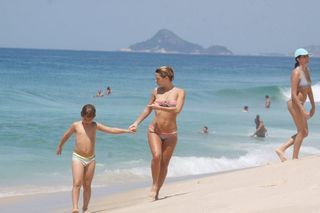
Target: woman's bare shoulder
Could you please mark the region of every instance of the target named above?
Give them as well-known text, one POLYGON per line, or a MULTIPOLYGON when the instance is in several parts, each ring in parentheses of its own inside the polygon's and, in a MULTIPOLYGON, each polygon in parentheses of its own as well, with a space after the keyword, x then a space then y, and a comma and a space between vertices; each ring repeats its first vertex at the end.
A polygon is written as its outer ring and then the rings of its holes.
POLYGON ((296 67, 298 68, 294 68, 291 73, 292 76, 300 76, 300 68, 296 67))
POLYGON ((181 88, 175 87, 176 90, 178 94, 184 94, 185 92, 185 90, 181 88))

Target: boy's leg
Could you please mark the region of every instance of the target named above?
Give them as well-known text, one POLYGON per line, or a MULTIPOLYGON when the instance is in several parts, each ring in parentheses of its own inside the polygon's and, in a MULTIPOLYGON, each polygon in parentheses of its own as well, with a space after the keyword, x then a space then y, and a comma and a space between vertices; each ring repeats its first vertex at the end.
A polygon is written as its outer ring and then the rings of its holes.
POLYGON ((83 196, 83 211, 85 211, 87 210, 91 195, 91 185, 93 178, 94 175, 96 162, 94 161, 88 165, 86 166, 84 171, 83 186, 83 191, 84 189, 83 196))
POLYGON ((84 168, 81 162, 77 160, 73 160, 72 163, 73 184, 72 195, 73 208, 72 212, 77 212, 78 208, 78 204, 79 198, 80 190, 82 183, 84 172, 84 168))

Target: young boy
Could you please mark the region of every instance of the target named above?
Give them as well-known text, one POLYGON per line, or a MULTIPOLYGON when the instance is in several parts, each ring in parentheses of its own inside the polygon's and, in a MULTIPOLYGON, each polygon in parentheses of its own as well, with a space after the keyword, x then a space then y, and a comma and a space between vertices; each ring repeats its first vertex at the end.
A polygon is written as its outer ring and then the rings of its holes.
POLYGON ((94 121, 96 113, 95 106, 88 104, 83 107, 81 113, 82 121, 74 122, 71 126, 65 133, 62 138, 58 146, 56 153, 57 155, 61 155, 62 147, 72 134, 75 133, 76 135, 76 141, 73 154, 72 163, 73 183, 72 196, 73 208, 72 213, 79 213, 78 203, 81 185, 83 186, 83 212, 87 211, 91 195, 91 183, 94 175, 95 165, 95 150, 96 130, 102 131, 102 132, 114 134, 129 133, 133 133, 132 131, 125 129, 114 128, 108 127, 94 121))

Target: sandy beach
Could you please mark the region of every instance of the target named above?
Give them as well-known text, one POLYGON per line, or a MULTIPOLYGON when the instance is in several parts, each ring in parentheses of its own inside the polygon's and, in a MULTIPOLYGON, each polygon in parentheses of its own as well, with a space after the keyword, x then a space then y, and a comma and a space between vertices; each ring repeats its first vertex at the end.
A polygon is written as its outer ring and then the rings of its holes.
MULTIPOLYGON (((267 213, 271 213, 286 212, 291 213, 320 212, 320 172, 319 168, 320 162, 320 156, 310 156, 294 161, 290 160, 284 163, 276 162, 266 165, 258 167, 211 175, 206 177, 177 181, 165 184, 160 194, 160 200, 153 202, 147 197, 149 189, 147 188, 132 189, 126 192, 115 193, 107 196, 94 196, 91 202, 90 210, 93 212, 137 213, 146 212, 162 213, 163 212, 220 212, 226 213, 241 212, 248 213, 252 212, 267 213)), ((1 208, 14 213, 25 204, 28 204, 27 209, 33 206, 32 212, 41 212, 41 209, 52 209, 48 212, 69 212, 70 208, 67 202, 69 194, 65 194, 35 195, 13 198, 4 198, 0 199, 0 207, 12 206, 16 203, 15 208, 1 208)))
POLYGON ((270 213, 289 212, 287 213, 304 212, 320 212, 320 172, 319 168, 320 162, 320 156, 310 156, 294 161, 290 160, 284 163, 276 162, 264 166, 225 173, 202 178, 175 182, 164 185, 160 195, 160 201, 152 202, 145 196, 149 193, 147 188, 132 191, 92 201, 91 208, 92 212, 114 212, 118 213, 151 212, 157 213, 170 212, 219 212, 224 213, 239 212, 250 213, 248 212, 270 213))

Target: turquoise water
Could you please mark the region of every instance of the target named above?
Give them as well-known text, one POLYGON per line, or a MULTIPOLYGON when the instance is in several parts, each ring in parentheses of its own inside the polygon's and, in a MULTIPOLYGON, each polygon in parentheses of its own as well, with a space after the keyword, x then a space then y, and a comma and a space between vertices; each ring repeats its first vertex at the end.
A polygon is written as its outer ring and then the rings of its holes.
MULTIPOLYGON (((280 57, 209 56, 185 55, 141 54, 110 52, 69 51, 17 49, 0 49, 0 172, 0 197, 22 194, 70 190, 71 184, 71 159, 74 137, 67 142, 60 157, 55 155, 56 147, 63 133, 74 121, 79 120, 81 107, 88 102, 94 104, 97 109, 96 121, 111 126, 126 128, 132 123, 145 107, 151 91, 155 87, 154 76, 155 68, 162 65, 172 65, 176 72, 174 85, 184 88, 187 94, 185 107, 178 119, 179 131, 179 142, 169 169, 169 177, 174 177, 209 173, 266 164, 268 162, 278 160, 272 150, 295 132, 295 128, 286 108, 286 100, 290 95, 289 84, 290 73, 294 62, 292 58, 280 57), (259 140, 248 136, 254 131, 254 119, 256 114, 260 114, 268 129, 268 138, 259 140), (95 99, 94 94, 100 89, 104 90, 109 85, 112 89, 112 96, 95 99), (264 97, 267 93, 272 98, 272 109, 264 109, 264 97), (205 125, 209 127, 210 134, 206 135, 199 134, 200 129, 205 125), (249 105, 249 113, 243 113, 241 109, 245 105, 249 105)), ((132 181, 150 180, 149 164, 151 157, 146 137, 146 129, 152 115, 140 127, 136 135, 109 135, 97 133, 97 165, 94 186, 105 186, 132 181)), ((320 154, 319 137, 319 108, 317 113, 309 123, 310 133, 301 150, 301 155, 320 154)), ((320 58, 312 58, 310 66, 312 73, 315 97, 320 102, 320 58)))

